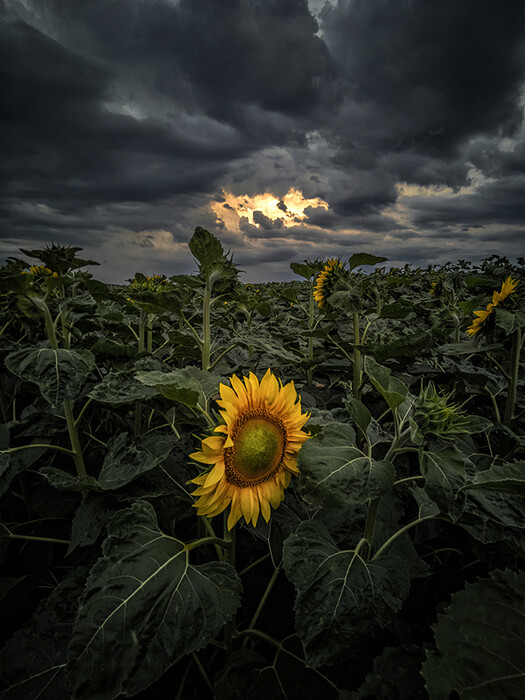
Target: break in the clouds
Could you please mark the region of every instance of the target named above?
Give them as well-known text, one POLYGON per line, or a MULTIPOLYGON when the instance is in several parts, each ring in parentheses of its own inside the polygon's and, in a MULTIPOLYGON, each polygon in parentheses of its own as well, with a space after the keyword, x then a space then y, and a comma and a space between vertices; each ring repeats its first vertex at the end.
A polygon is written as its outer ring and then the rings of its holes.
POLYGON ((193 270, 187 244, 196 225, 215 232, 251 281, 292 278, 289 262, 365 251, 387 256, 393 265, 439 263, 460 258, 478 260, 493 253, 514 257, 523 254, 525 230, 525 4, 520 0, 495 3, 490 0, 405 0, 228 0, 0 0, 1 138, 2 142, 0 211, 2 232, 0 258, 19 254, 19 247, 38 247, 52 241, 83 246, 85 255, 103 263, 96 274, 107 281, 122 281, 137 272, 174 274, 193 270))

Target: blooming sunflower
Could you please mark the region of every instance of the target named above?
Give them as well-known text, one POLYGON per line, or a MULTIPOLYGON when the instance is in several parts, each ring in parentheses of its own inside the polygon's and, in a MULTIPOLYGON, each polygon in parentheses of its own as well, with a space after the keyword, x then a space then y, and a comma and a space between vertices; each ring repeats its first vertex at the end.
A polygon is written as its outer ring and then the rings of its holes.
POLYGON ((314 290, 314 298, 320 309, 330 295, 334 280, 342 270, 341 262, 337 259, 333 258, 327 261, 322 271, 319 273, 314 290))
POLYGON ((503 283, 500 291, 494 291, 492 301, 487 305, 486 309, 474 311, 476 318, 474 318, 472 323, 467 330, 467 332, 471 337, 477 333, 481 328, 483 324, 492 313, 498 304, 514 292, 519 280, 514 280, 509 276, 503 283))
POLYGON ((297 455, 302 445, 310 436, 301 429, 310 416, 302 412, 293 381, 283 386, 269 369, 261 381, 252 373, 242 381, 234 374, 230 379, 231 387, 221 383, 219 389, 221 398, 218 402, 224 423, 214 429, 219 434, 202 439, 201 450, 190 455, 196 461, 213 466, 211 470, 192 479, 198 488, 192 493, 198 497, 195 505, 198 515, 217 516, 231 504, 227 525, 230 530, 242 516, 255 526, 260 512, 268 523, 272 507, 277 508, 282 501, 292 475, 298 475, 297 455))

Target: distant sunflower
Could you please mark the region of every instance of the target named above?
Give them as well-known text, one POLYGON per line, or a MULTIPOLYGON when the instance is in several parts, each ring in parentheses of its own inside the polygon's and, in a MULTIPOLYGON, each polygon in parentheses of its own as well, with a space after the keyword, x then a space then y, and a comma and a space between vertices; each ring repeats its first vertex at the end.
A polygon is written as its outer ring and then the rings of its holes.
POLYGON ((479 331, 486 320, 491 315, 498 304, 514 292, 519 280, 514 280, 509 276, 503 283, 500 291, 494 291, 492 300, 484 310, 478 310, 474 312, 475 316, 471 325, 467 330, 467 332, 471 337, 479 331))
POLYGON ((319 273, 314 290, 314 298, 320 309, 332 292, 333 283, 338 275, 342 270, 341 262, 337 259, 333 258, 327 261, 322 271, 319 273))
POLYGON ((209 471, 191 480, 199 487, 192 493, 198 497, 195 505, 198 515, 217 516, 231 504, 227 525, 230 530, 242 516, 255 526, 260 512, 268 523, 271 513, 270 504, 275 510, 282 501, 292 475, 298 475, 297 455, 302 445, 310 436, 301 430, 310 415, 302 412, 293 381, 283 386, 269 369, 260 382, 252 372, 243 382, 235 375, 229 378, 233 389, 221 383, 219 388, 221 399, 217 402, 221 408, 220 413, 225 423, 215 428, 220 435, 203 438, 200 450, 190 455, 196 461, 214 466, 209 471))

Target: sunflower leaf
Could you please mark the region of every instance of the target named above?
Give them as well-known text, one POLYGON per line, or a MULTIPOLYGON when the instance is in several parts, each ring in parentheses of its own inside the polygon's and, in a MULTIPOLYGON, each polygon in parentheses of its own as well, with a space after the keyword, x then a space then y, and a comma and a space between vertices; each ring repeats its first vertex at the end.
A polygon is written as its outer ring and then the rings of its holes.
POLYGON ((497 308, 495 312, 496 314, 495 319, 496 325, 504 329, 508 335, 519 329, 525 327, 525 311, 521 311, 519 310, 514 313, 504 309, 497 308))
POLYGON ((120 488, 145 472, 149 471, 163 462, 174 447, 177 437, 168 435, 160 436, 150 435, 134 443, 130 442, 127 433, 119 433, 116 437, 112 438, 108 444, 108 449, 98 479, 98 483, 103 490, 112 490, 120 488))
POLYGON ((24 380, 37 384, 44 399, 54 407, 60 406, 67 399, 73 400, 77 398, 83 385, 95 364, 94 354, 87 350, 76 350, 45 348, 24 348, 10 353, 5 359, 6 367, 14 374, 24 380))
POLYGON ((308 665, 315 667, 336 663, 347 658, 350 649, 357 648, 363 649, 370 637, 376 634, 389 623, 409 592, 411 573, 403 558, 392 553, 381 556, 370 562, 364 561, 356 550, 339 550, 325 526, 316 521, 306 521, 286 540, 284 548, 284 565, 287 576, 295 586, 297 593, 295 606, 296 618, 296 628, 303 645, 308 665))
POLYGON ((16 632, 1 651, 2 665, 2 687, 0 694, 2 700, 51 700, 68 697, 65 671, 68 645, 79 598, 87 571, 86 567, 77 566, 55 587, 49 596, 41 601, 29 622, 16 632))
POLYGON ((395 479, 395 471, 392 464, 385 460, 375 461, 355 446, 355 432, 351 427, 345 424, 336 423, 322 427, 322 432, 303 445, 298 456, 300 471, 300 479, 299 486, 301 494, 306 501, 316 505, 336 507, 353 507, 364 503, 370 499, 380 497, 392 487, 395 479))
POLYGON ((201 648, 210 642, 236 610, 240 602, 240 581, 231 565, 214 561, 197 566, 189 564, 189 552, 183 543, 160 532, 152 505, 139 499, 128 509, 119 512, 110 520, 108 537, 103 546, 103 554, 91 570, 72 635, 68 671, 71 691, 78 700, 96 697, 100 700, 109 700, 120 694, 135 694, 146 688, 184 655, 201 648))
POLYGON ((426 450, 421 453, 420 464, 421 473, 425 478, 425 490, 433 502, 437 504, 441 512, 446 514, 457 520, 463 509, 463 500, 456 497, 458 493, 464 485, 467 479, 467 468, 473 468, 472 464, 465 455, 452 445, 441 449, 426 450))
POLYGON ((291 262, 290 265, 291 270, 296 274, 308 280, 316 273, 316 267, 313 266, 306 263, 301 263, 291 262))
POLYGON ((375 265, 379 263, 384 262, 388 260, 388 258, 381 256, 376 256, 372 254, 364 253, 358 253, 352 255, 349 259, 349 269, 352 270, 360 266, 365 265, 375 265))
POLYGON ((148 386, 153 387, 162 395, 171 400, 185 405, 190 408, 195 408, 199 403, 199 399, 202 393, 202 388, 199 382, 185 369, 177 369, 168 373, 164 373, 159 371, 140 371, 134 376, 137 380, 148 386))
POLYGON ((427 653, 427 661, 423 664, 422 673, 425 679, 430 700, 447 700, 454 689, 462 700, 487 700, 522 697, 525 684, 525 636, 523 622, 525 615, 525 573, 508 571, 493 571, 490 579, 480 579, 452 596, 452 601, 443 614, 439 614, 437 623, 433 626, 437 650, 427 653))
POLYGON ((406 399, 408 393, 408 389, 404 383, 391 375, 391 370, 379 364, 371 357, 367 356, 364 360, 364 365, 365 371, 374 387, 383 397, 391 409, 394 410, 406 399))
POLYGON ((482 472, 478 472, 472 481, 464 485, 460 490, 477 489, 488 491, 496 491, 500 493, 507 493, 525 497, 525 463, 522 459, 522 461, 500 465, 494 465, 489 469, 482 472))

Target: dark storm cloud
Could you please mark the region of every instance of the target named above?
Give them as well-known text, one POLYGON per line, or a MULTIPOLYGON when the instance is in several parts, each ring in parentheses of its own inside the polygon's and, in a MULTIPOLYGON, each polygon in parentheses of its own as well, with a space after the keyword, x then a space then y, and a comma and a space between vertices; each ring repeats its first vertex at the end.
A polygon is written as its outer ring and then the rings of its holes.
POLYGON ((380 148, 395 152, 411 151, 452 156, 465 140, 479 132, 512 133, 521 122, 522 114, 518 104, 519 90, 524 73, 524 38, 525 4, 519 0, 506 2, 504 7, 496 3, 473 0, 435 2, 416 0, 393 2, 389 0, 338 2, 336 7, 326 5, 321 15, 324 38, 333 57, 339 65, 347 96, 361 108, 354 113, 367 121, 353 120, 343 132, 342 141, 358 136, 380 148))
POLYGON ((443 224, 460 224, 471 227, 504 224, 512 225, 515 221, 525 225, 525 174, 513 179, 508 178, 480 185, 475 192, 459 195, 455 197, 435 197, 429 200, 415 197, 410 205, 415 214, 413 220, 417 226, 431 227, 438 227, 443 224))
POLYGON ((191 255, 181 252, 197 224, 213 232, 259 275, 289 274, 286 258, 322 257, 357 247, 403 262, 458 253, 467 258, 469 244, 492 253, 497 240, 516 250, 525 212, 525 133, 522 129, 525 52, 525 3, 512 0, 500 4, 487 0, 402 0, 332 0, 323 7, 318 0, 0 0, 0 68, 3 92, 0 221, 8 243, 0 245, 0 255, 53 241, 88 246, 90 258, 100 249, 118 271, 143 259, 168 271, 170 254, 177 256, 177 272, 191 264, 191 255), (306 218, 289 227, 258 210, 252 224, 236 215, 230 204, 223 207, 225 219, 219 221, 209 204, 224 201, 224 192, 253 196, 268 192, 278 198, 283 217, 287 212, 283 199, 293 186, 307 199, 320 197, 330 208, 307 207, 306 218), (429 188, 417 196, 403 196, 402 182, 429 188))
POLYGON ((50 29, 68 45, 93 54, 124 76, 128 70, 140 76, 147 74, 157 91, 179 104, 236 124, 244 123, 250 115, 243 111, 247 105, 256 105, 264 110, 301 118, 313 112, 327 99, 334 67, 324 42, 315 35, 318 27, 304 0, 181 0, 174 2, 163 0, 112 2, 103 0, 34 0, 32 5, 47 14, 50 29))
POLYGON ((1 167, 2 179, 9 184, 9 192, 15 202, 20 199, 43 202, 64 212, 114 201, 155 201, 176 193, 206 191, 224 169, 224 162, 245 152, 248 147, 241 137, 235 139, 217 131, 215 140, 201 135, 192 141, 160 122, 152 119, 139 120, 103 109, 103 101, 107 98, 109 73, 24 24, 2 25, 2 54, 0 61, 5 100, 2 112, 2 133, 4 156, 1 167))

